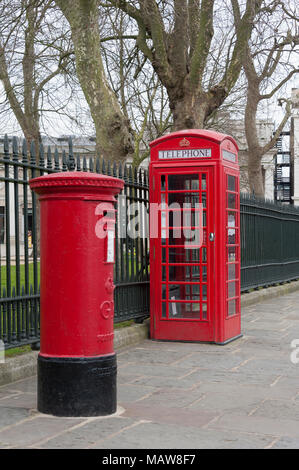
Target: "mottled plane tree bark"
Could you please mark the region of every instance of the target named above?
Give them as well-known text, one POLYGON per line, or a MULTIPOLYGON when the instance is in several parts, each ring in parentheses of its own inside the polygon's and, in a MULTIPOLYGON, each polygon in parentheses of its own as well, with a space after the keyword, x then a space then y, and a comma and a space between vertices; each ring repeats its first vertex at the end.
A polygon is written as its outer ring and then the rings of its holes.
MULTIPOLYGON (((262 0, 247 0, 239 21, 231 25, 232 33, 227 26, 227 41, 221 63, 214 63, 214 70, 209 74, 211 60, 217 46, 217 38, 213 43, 214 29, 215 6, 222 7, 223 2, 217 2, 213 0, 178 0, 157 2, 153 0, 132 1, 126 0, 106 0, 101 6, 120 8, 136 21, 138 32, 137 45, 151 63, 162 84, 166 88, 173 117, 173 124, 174 130, 189 128, 202 128, 210 115, 222 104, 233 88, 237 81, 242 67, 243 55, 253 30, 254 22, 263 2, 262 0)), ((236 10, 240 11, 238 0, 232 0, 228 3, 230 8, 227 12, 227 16, 236 10)), ((224 23, 228 24, 224 16, 224 23)))
POLYGON ((76 72, 92 116, 96 133, 96 145, 97 153, 110 160, 122 160, 133 153, 133 136, 129 122, 121 109, 116 96, 109 85, 106 77, 100 50, 99 10, 97 0, 55 0, 57 4, 65 16, 70 25, 76 61, 76 72))

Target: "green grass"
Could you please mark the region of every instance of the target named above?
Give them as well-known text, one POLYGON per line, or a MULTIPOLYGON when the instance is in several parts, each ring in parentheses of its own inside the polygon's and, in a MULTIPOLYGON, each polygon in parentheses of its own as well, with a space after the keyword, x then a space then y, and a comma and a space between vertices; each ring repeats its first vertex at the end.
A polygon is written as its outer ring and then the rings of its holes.
MULTIPOLYGON (((7 289, 7 273, 6 266, 1 266, 1 295, 3 291, 3 288, 7 289)), ((11 289, 16 288, 16 266, 11 266, 10 268, 11 280, 11 289)), ((29 275, 29 286, 34 284, 34 274, 33 263, 29 263, 28 267, 29 275)), ((25 265, 23 264, 21 265, 20 266, 20 283, 21 289, 22 291, 22 286, 25 286, 25 265)), ((38 285, 40 281, 40 277, 39 262, 38 264, 38 285)))
POLYGON ((119 329, 127 327, 132 325, 133 323, 134 325, 134 320, 130 320, 126 321, 114 324, 114 329, 119 329))
POLYGON ((15 348, 5 350, 5 357, 13 357, 21 355, 32 351, 30 345, 25 345, 27 346, 23 346, 15 348))

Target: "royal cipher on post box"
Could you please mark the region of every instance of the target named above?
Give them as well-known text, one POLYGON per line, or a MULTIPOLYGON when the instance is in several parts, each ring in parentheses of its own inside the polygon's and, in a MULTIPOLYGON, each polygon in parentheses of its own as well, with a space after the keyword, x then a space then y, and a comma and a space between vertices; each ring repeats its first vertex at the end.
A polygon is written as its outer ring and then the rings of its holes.
POLYGON ((151 142, 150 183, 150 280, 151 339, 159 340, 182 341, 199 341, 223 344, 240 337, 240 229, 238 148, 234 139, 230 136, 211 131, 193 129, 171 133, 151 142))

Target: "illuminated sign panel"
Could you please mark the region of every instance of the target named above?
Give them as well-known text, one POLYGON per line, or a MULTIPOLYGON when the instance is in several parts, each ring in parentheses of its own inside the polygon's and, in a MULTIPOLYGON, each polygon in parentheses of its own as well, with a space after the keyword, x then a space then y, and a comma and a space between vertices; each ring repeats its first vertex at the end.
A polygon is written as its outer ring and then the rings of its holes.
POLYGON ((224 150, 222 151, 223 157, 224 159, 232 162, 236 162, 236 155, 233 153, 226 150, 224 150))
POLYGON ((203 149, 191 149, 169 150, 160 150, 158 154, 159 155, 159 159, 166 159, 187 158, 210 158, 212 153, 210 148, 207 148, 203 149))

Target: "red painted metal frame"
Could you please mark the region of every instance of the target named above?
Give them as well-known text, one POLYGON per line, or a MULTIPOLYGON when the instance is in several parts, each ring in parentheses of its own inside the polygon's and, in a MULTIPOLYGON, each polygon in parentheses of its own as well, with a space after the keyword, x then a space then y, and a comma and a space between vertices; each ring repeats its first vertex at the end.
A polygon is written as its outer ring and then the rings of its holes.
MULTIPOLYGON (((208 318, 204 319, 201 312, 200 319, 182 318, 162 318, 162 280, 161 217, 158 218, 158 238, 150 238, 150 267, 151 277, 150 281, 151 299, 151 338, 163 340, 184 341, 205 341, 223 344, 240 335, 240 227, 239 202, 239 170, 237 154, 239 150, 234 139, 229 136, 210 131, 192 129, 169 134, 151 142, 150 185, 150 204, 159 204, 161 200, 161 175, 173 175, 200 174, 204 173, 208 174, 207 197, 208 225, 206 229, 207 257, 208 318), (227 245, 228 229, 235 230, 236 272, 235 288, 236 310, 233 315, 228 315, 228 299, 227 295, 228 283, 228 250, 227 245), (235 177, 236 208, 230 212, 235 212, 235 228, 228 227, 227 188, 227 175, 235 177), (211 149, 211 156, 205 156, 197 158, 187 156, 188 152, 184 152, 185 157, 177 158, 164 158, 173 153, 163 154, 163 158, 159 160, 159 151, 175 150, 182 150, 178 155, 183 155, 183 151, 194 149, 211 149), (215 241, 209 240, 209 233, 215 233, 215 241)), ((202 270, 201 275, 200 283, 202 287, 202 270)), ((171 304, 170 297, 166 303, 171 304)), ((166 287, 169 281, 166 276, 166 287)), ((186 279, 187 284, 191 282, 186 279)))

